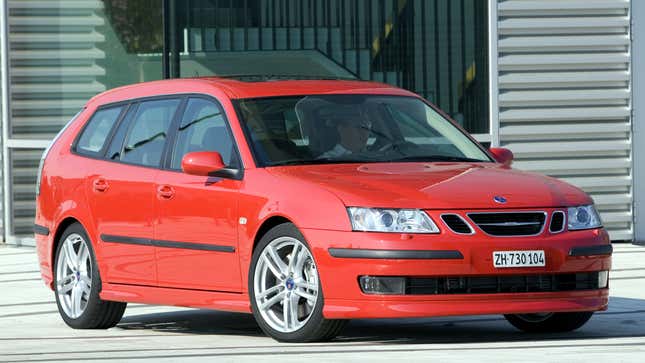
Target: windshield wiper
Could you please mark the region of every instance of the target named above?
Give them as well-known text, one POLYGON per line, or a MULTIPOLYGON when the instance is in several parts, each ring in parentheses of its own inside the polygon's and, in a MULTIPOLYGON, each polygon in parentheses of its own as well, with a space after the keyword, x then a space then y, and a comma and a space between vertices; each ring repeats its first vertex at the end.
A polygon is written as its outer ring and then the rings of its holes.
POLYGON ((325 164, 331 164, 354 163, 372 163, 387 162, 387 160, 381 160, 373 159, 373 160, 361 158, 335 158, 332 157, 328 158, 304 159, 293 159, 274 162, 266 165, 266 166, 270 167, 277 166, 300 165, 325 164))
POLYGON ((280 166, 301 165, 324 164, 358 163, 375 163, 398 162, 430 162, 443 161, 466 162, 487 162, 484 160, 462 157, 439 155, 426 155, 424 156, 407 156, 399 158, 388 159, 342 158, 328 158, 306 159, 292 159, 274 162, 266 165, 267 167, 280 166))
POLYGON ((386 160, 389 162, 401 162, 410 161, 429 162, 444 161, 467 162, 486 162, 486 160, 475 159, 471 158, 454 156, 438 155, 419 155, 415 156, 408 156, 386 160))
POLYGON ((340 163, 360 163, 365 161, 355 159, 349 159, 327 158, 319 158, 315 159, 293 159, 274 162, 267 165, 268 166, 276 166, 299 165, 323 164, 340 163))

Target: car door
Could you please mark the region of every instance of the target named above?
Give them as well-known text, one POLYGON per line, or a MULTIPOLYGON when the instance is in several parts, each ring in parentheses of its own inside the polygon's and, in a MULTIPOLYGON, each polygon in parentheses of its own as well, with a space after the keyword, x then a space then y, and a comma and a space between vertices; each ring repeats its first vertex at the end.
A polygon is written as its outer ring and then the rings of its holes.
POLYGON ((167 155, 167 170, 160 171, 156 179, 157 220, 154 227, 155 232, 158 280, 159 286, 180 288, 225 291, 241 291, 241 280, 237 244, 238 209, 237 198, 241 180, 235 177, 210 177, 191 175, 181 172, 181 160, 186 153, 198 151, 219 151, 226 166, 240 170, 240 160, 222 107, 212 98, 191 97, 188 101, 183 115, 176 124, 173 144, 167 155))
POLYGON ((87 179, 87 187, 91 206, 100 240, 98 247, 102 262, 106 268, 102 277, 106 282, 156 286, 156 262, 152 243, 155 200, 155 191, 154 182, 159 169, 166 136, 172 119, 180 104, 181 99, 168 99, 152 100, 133 104, 125 117, 117 128, 111 143, 107 149, 103 160, 97 160, 87 179))

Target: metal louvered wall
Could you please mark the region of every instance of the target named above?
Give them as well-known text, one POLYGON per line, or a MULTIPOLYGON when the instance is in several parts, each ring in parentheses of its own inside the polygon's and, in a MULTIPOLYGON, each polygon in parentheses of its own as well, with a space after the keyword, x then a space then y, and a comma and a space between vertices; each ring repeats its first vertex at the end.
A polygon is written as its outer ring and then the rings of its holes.
MULTIPOLYGON (((5 91, 8 87, 8 83, 6 83, 6 76, 8 69, 8 63, 6 58, 8 46, 6 42, 7 40, 8 27, 6 23, 6 14, 7 8, 5 0, 0 0, 0 131, 4 132, 4 130, 6 123, 5 121, 8 117, 9 112, 8 107, 7 96, 5 91)), ((0 188, 0 215, 3 215, 4 208, 4 193, 3 188, 0 188)), ((0 241, 4 241, 4 218, 0 218, 0 237, 1 235, 0 241)), ((4 167, 0 167, 0 181, 3 180, 4 167)), ((0 150, 4 150, 4 145, 1 145, 5 139, 4 135, 0 141, 0 150)), ((0 153, 0 166, 4 158, 3 153, 0 153)))
POLYGON ((538 1, 516 0, 501 1, 497 2, 497 18, 499 137, 501 146, 510 148, 516 156, 514 167, 555 176, 582 188, 593 197, 612 240, 633 240, 632 192, 630 56, 630 0, 548 0, 538 1))
POLYGON ((9 212, 5 218, 8 242, 23 243, 26 242, 13 236, 28 236, 32 234, 35 206, 35 182, 39 160, 44 148, 65 123, 79 110, 90 97, 107 89, 96 79, 106 73, 96 63, 106 55, 96 46, 105 40, 96 29, 104 24, 104 20, 97 12, 103 8, 103 2, 94 0, 9 0, 8 5, 8 32, 10 91, 10 121, 3 125, 7 128, 6 147, 3 157, 7 159, 8 175, 4 178, 5 190, 9 197, 5 206, 9 212))

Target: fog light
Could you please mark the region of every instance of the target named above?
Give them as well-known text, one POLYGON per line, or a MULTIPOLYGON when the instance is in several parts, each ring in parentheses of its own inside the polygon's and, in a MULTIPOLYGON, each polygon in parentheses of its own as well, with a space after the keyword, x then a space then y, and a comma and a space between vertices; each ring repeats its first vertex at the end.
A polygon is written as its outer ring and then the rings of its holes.
POLYGON ((598 288, 606 288, 608 285, 608 271, 599 271, 598 274, 598 288))
POLYGON ((360 276, 359 283, 362 291, 367 294, 397 294, 401 295, 405 294, 405 277, 386 277, 364 276, 360 276))

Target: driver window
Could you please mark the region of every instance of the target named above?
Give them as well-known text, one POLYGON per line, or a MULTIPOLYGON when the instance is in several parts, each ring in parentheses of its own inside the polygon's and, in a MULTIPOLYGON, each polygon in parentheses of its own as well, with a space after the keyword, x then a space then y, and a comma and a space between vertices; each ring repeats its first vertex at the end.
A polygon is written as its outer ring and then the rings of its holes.
POLYGON ((191 98, 188 102, 185 112, 180 123, 177 135, 177 139, 172 156, 171 168, 175 170, 181 170, 181 160, 187 153, 201 151, 216 151, 220 153, 223 161, 226 166, 231 166, 237 162, 233 151, 234 145, 233 140, 228 130, 222 109, 213 102, 205 99, 197 98, 191 98))

